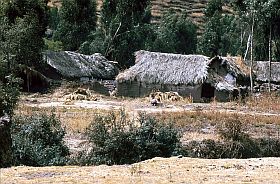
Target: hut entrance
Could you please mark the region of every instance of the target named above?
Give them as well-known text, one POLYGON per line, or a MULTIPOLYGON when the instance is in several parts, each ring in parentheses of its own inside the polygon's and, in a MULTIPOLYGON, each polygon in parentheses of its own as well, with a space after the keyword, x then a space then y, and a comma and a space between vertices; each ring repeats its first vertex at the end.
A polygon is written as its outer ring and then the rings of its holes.
POLYGON ((23 78, 23 82, 21 87, 24 92, 46 92, 48 88, 48 83, 45 78, 38 74, 39 73, 34 73, 28 72, 26 73, 22 72, 18 75, 22 80, 23 78))
POLYGON ((202 88, 202 92, 201 97, 204 98, 210 99, 214 97, 215 89, 212 85, 211 87, 211 84, 207 83, 203 83, 202 88))

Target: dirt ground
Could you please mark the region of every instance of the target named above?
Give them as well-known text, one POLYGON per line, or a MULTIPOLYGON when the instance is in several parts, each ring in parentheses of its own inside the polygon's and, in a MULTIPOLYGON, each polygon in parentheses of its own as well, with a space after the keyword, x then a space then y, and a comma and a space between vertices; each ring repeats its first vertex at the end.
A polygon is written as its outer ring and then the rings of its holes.
MULTIPOLYGON (((75 166, 53 167, 40 167, 42 168, 20 166, 0 170, 0 184, 4 184, 21 183, 25 184, 46 183, 104 183, 108 184, 127 183, 212 183, 280 183, 280 158, 235 159, 204 159, 171 157, 173 158, 156 158, 131 165, 111 166, 97 166, 83 167, 75 166)), ((216 112, 245 115, 272 117, 275 119, 274 124, 270 124, 263 126, 251 126, 259 128, 257 134, 267 132, 272 135, 272 133, 279 137, 280 131, 280 113, 277 106, 278 101, 275 109, 260 110, 241 105, 235 102, 221 103, 216 102, 206 103, 168 102, 156 107, 152 106, 147 98, 136 99, 124 98, 115 98, 99 95, 97 95, 97 101, 74 101, 70 105, 66 105, 64 97, 65 91, 57 91, 51 94, 42 95, 38 94, 26 94, 21 97, 19 108, 16 113, 32 113, 41 109, 49 109, 53 108, 60 112, 59 115, 62 119, 67 119, 65 126, 76 127, 79 131, 84 129, 87 124, 83 125, 84 121, 90 121, 91 115, 97 111, 107 111, 125 109, 133 118, 140 112, 165 114, 169 113, 188 112, 205 112, 210 114, 216 112), (71 118, 74 122, 70 122, 71 118)), ((184 128, 189 132, 183 135, 182 142, 193 140, 201 140, 206 138, 217 139, 217 135, 212 125, 206 123, 200 125, 194 129, 192 123, 184 128)), ((67 134, 65 140, 72 152, 78 151, 83 146, 86 141, 79 133, 67 134)))
POLYGON ((111 166, 107 166, 103 165, 99 166, 81 167, 76 166, 54 167, 44 167, 40 168, 20 166, 0 170, 0 184, 19 184, 56 183, 66 183, 70 184, 75 183, 84 184, 88 183, 121 184, 119 183, 130 184, 138 183, 141 184, 164 184, 168 183, 185 184, 210 183, 239 183, 253 183, 264 183, 273 184, 280 183, 280 158, 235 159, 207 159, 185 158, 171 157, 173 158, 156 158, 131 165, 111 166))

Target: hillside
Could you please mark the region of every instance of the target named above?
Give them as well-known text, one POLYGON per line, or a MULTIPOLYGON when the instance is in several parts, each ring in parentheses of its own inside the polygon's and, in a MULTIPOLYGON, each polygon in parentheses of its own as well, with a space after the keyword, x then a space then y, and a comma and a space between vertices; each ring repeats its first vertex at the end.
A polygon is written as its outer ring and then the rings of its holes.
MULTIPOLYGON (((194 23, 199 26, 199 31, 200 33, 203 29, 204 17, 204 10, 206 7, 209 0, 151 0, 152 23, 159 23, 163 15, 167 12, 171 10, 176 12, 178 13, 187 12, 189 16, 194 23)), ((61 6, 60 0, 52 0, 49 4, 49 6, 61 6)), ((97 7, 98 15, 101 9, 103 0, 97 0, 97 7)), ((232 13, 232 11, 228 6, 224 6, 223 9, 224 13, 232 13)))

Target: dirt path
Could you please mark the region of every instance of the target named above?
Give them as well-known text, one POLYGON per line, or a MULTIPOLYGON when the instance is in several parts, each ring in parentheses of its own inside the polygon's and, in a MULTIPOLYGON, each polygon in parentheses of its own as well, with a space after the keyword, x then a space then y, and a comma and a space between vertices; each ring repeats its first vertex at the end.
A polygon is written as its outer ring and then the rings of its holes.
POLYGON ((135 164, 131 165, 111 166, 100 166, 80 167, 76 166, 56 167, 43 167, 39 168, 31 167, 16 167, 0 170, 0 184, 16 184, 20 183, 24 184, 47 183, 66 183, 70 184, 75 183, 82 183, 126 184, 134 183, 153 184, 178 183, 186 183, 190 184, 203 183, 259 183, 266 183, 275 184, 280 183, 280 158, 235 159, 207 159, 185 158, 171 157, 173 158, 156 158, 135 164))

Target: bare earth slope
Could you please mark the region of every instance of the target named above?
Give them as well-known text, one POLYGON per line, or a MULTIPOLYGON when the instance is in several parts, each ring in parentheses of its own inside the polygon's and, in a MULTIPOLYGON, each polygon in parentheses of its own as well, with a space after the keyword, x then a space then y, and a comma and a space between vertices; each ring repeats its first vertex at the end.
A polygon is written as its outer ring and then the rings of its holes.
POLYGON ((16 167, 0 170, 0 184, 16 184, 20 183, 24 184, 47 183, 104 183, 108 184, 131 183, 147 183, 152 184, 175 183, 260 183, 280 183, 280 158, 269 158, 247 159, 240 160, 234 159, 215 160, 209 159, 182 158, 173 157, 168 159, 164 158, 156 158, 132 165, 110 166, 98 166, 82 167, 74 166, 58 167, 44 167, 40 168, 30 167, 16 167))

